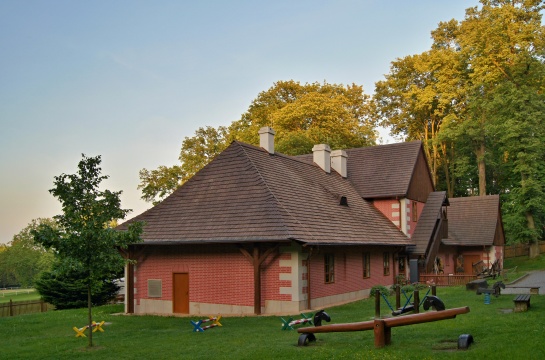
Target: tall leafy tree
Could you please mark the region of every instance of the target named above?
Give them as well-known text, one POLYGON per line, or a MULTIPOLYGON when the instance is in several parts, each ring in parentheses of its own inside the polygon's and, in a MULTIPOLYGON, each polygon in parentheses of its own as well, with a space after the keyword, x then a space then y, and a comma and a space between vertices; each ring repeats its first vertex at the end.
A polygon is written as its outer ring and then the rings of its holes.
POLYGON ((368 107, 369 96, 365 95, 361 86, 353 84, 346 86, 338 84, 318 83, 304 84, 292 80, 277 82, 266 91, 260 93, 240 119, 229 126, 229 136, 233 139, 239 140, 253 144, 259 144, 258 130, 264 126, 271 126, 276 132, 276 142, 278 151, 291 155, 310 153, 313 145, 319 143, 327 143, 334 148, 350 148, 374 145, 376 140, 375 123, 369 116, 368 107))
POLYGON ((467 99, 469 105, 467 115, 460 127, 474 141, 479 171, 480 195, 485 194, 487 183, 500 184, 498 191, 504 193, 505 218, 509 235, 512 240, 532 243, 534 249, 538 249, 536 241, 540 235, 543 200, 543 155, 545 151, 542 131, 543 125, 543 91, 545 84, 545 29, 542 25, 541 11, 545 8, 540 0, 483 0, 481 8, 471 8, 467 10, 465 20, 460 23, 457 40, 468 68, 467 99), (501 177, 487 180, 483 179, 492 174, 498 175, 498 171, 488 171, 484 163, 495 163, 495 168, 500 170, 501 177), (503 161, 487 157, 487 153, 502 157, 503 161))
POLYGON ((182 180, 184 177, 184 173, 181 166, 177 165, 170 167, 162 165, 153 170, 141 169, 139 173, 140 183, 137 188, 143 192, 141 198, 146 201, 151 202, 155 205, 161 201, 180 185, 182 184, 182 180))
POLYGON ((458 89, 456 54, 449 49, 437 48, 420 54, 408 56, 392 62, 390 72, 383 81, 377 82, 373 99, 374 116, 379 119, 382 125, 390 128, 393 135, 410 140, 422 140, 428 158, 433 181, 437 185, 438 172, 442 163, 441 154, 442 146, 447 146, 439 140, 440 129, 445 118, 454 114, 453 109, 459 96, 458 89))
POLYGON ((161 200, 192 176, 229 145, 230 141, 237 140, 257 145, 259 141, 258 130, 264 126, 272 126, 276 132, 276 150, 289 155, 309 154, 314 144, 327 143, 336 149, 359 147, 373 145, 377 139, 374 129, 374 122, 370 120, 368 109, 368 97, 363 92, 362 87, 354 84, 348 86, 324 83, 304 84, 291 80, 277 82, 269 89, 260 93, 239 120, 232 122, 229 127, 211 127, 199 128, 193 137, 186 137, 183 142, 179 158, 180 164, 173 167, 162 166, 155 170, 150 171, 146 169, 140 171, 140 186, 143 200, 156 202, 161 200))
POLYGON ((506 228, 511 240, 535 243, 542 227, 541 194, 543 155, 545 151, 540 145, 544 143, 540 130, 543 126, 542 95, 545 88, 545 29, 542 25, 543 2, 539 0, 482 0, 481 5, 467 9, 464 20, 443 22, 432 32, 433 44, 430 51, 396 60, 385 80, 377 83, 373 104, 373 109, 383 124, 390 126, 393 133, 409 139, 422 139, 427 150, 432 171, 438 188, 447 189, 450 196, 496 193, 502 194, 506 228))
POLYGON ((10 248, 5 244, 0 244, 0 287, 5 287, 17 285, 17 281, 11 267, 7 265, 9 260, 8 248, 10 248))
POLYGON ((154 170, 141 169, 139 174, 140 178, 140 183, 137 188, 143 192, 141 198, 146 201, 151 202, 155 205, 161 201, 190 178, 203 167, 228 146, 228 140, 227 129, 221 126, 217 129, 213 127, 208 126, 197 129, 194 136, 185 138, 182 145, 179 157, 180 165, 175 165, 171 167, 161 166, 154 170))
MULTIPOLYGON (((500 165, 503 171, 509 175, 503 180, 504 218, 508 225, 507 230, 510 239, 515 242, 531 243, 531 257, 536 256, 539 252, 537 240, 543 236, 543 229, 545 225, 545 209, 543 205, 545 201, 545 96, 541 89, 526 85, 517 86, 512 83, 506 83, 496 90, 495 100, 490 106, 494 109, 495 117, 494 125, 491 127, 496 139, 499 152, 502 156, 500 165)), ((545 70, 539 77, 545 77, 545 70)))
POLYGON ((182 182, 186 181, 207 164, 228 146, 228 138, 227 129, 221 126, 216 128, 208 126, 206 127, 197 129, 194 137, 186 137, 183 142, 179 158, 182 170, 182 182))
MULTIPOLYGON (((85 274, 84 281, 87 289, 88 323, 92 327, 92 288, 98 283, 116 276, 124 261, 119 252, 118 248, 127 248, 129 244, 139 242, 142 231, 142 223, 137 222, 130 225, 127 232, 121 232, 108 226, 112 220, 124 219, 129 210, 120 208, 120 191, 101 190, 100 185, 109 176, 101 175, 101 157, 87 157, 83 155, 76 174, 62 174, 55 177, 54 186, 49 192, 60 201, 63 213, 54 217, 60 227, 56 228, 42 223, 37 230, 31 231, 36 243, 43 245, 46 249, 53 249, 57 255, 60 262, 60 267, 65 274, 81 273, 85 274)), ((92 332, 89 332, 89 346, 93 346, 92 337, 92 332)))
POLYGON ((48 251, 42 246, 35 243, 31 231, 37 229, 40 224, 51 226, 53 229, 57 227, 56 221, 52 219, 42 218, 33 220, 17 234, 13 236, 13 238, 6 248, 6 252, 2 254, 0 264, 0 273, 7 274, 11 274, 13 280, 22 287, 29 287, 33 286, 36 279, 42 272, 50 270, 53 260, 53 255, 52 251, 48 251))
POLYGON ((521 86, 533 82, 533 72, 543 65, 542 58, 544 46, 544 35, 540 11, 544 8, 541 0, 481 0, 482 6, 467 9, 465 19, 458 26, 456 40, 466 68, 466 79, 467 111, 459 130, 472 140, 479 172, 479 194, 486 195, 487 177, 486 163, 491 161, 487 154, 487 148, 493 146, 490 131, 496 117, 496 109, 488 105, 496 102, 497 97, 496 93, 506 82, 521 86))

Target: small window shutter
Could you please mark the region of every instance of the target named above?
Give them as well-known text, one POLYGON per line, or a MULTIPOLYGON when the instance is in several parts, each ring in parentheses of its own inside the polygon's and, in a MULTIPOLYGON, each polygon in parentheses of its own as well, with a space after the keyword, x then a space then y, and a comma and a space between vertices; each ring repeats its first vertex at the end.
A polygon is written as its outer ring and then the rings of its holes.
POLYGON ((153 279, 148 279, 148 297, 153 297, 158 298, 162 297, 162 280, 158 279, 159 280, 153 279))

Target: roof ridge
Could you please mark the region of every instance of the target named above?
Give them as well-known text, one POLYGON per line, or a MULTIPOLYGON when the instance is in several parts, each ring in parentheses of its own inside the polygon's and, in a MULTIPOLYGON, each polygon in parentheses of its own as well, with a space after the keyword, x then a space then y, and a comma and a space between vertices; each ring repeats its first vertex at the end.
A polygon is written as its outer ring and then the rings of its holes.
MULTIPOLYGON (((272 190, 258 168, 247 153, 243 146, 241 148, 250 163, 255 170, 270 193, 274 198, 277 204, 296 222, 309 234, 312 239, 317 240, 312 232, 291 213, 283 204, 272 190)), ((251 145, 252 150, 260 150, 262 149, 251 145)), ((242 143, 237 141, 238 145, 249 145, 249 144, 242 143)), ((283 225, 287 230, 288 227, 283 221, 283 225)), ((289 160, 290 158, 285 156, 281 156, 289 160)), ((290 230, 286 231, 291 235, 290 230)))
MULTIPOLYGON (((274 156, 275 156, 281 157, 288 160, 294 161, 301 164, 308 165, 315 167, 317 166, 313 164, 303 160, 300 160, 299 157, 304 156, 312 156, 312 153, 307 154, 295 155, 289 155, 274 151, 274 156)), ((266 152, 263 148, 247 143, 235 140, 236 141, 232 141, 242 146, 250 148, 256 150, 266 152)))
POLYGON ((466 196, 450 198, 450 200, 459 201, 464 201, 483 200, 495 200, 500 198, 500 194, 488 194, 490 195, 486 195, 480 196, 482 195, 466 196))

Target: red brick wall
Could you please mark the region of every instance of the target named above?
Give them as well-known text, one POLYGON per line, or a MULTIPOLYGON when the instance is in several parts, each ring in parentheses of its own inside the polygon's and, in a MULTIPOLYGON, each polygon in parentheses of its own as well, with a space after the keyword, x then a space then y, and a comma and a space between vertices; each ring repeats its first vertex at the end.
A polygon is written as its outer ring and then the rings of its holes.
MULTIPOLYGON (((265 300, 291 301, 292 299, 291 295, 287 294, 280 294, 280 287, 292 287, 291 281, 287 280, 280 280, 280 273, 291 273, 291 267, 280 267, 280 260, 291 260, 291 254, 287 253, 284 254, 269 256, 263 263, 261 267, 261 284, 262 290, 261 294, 262 306, 265 306, 265 300)), ((252 302, 253 300, 253 289, 252 291, 252 302)), ((253 280, 253 272, 251 279, 253 280)), ((253 282, 252 283, 252 290, 253 288, 253 282)))
POLYGON ((373 205, 382 213, 395 224, 397 222, 399 229, 400 227, 400 213, 401 209, 399 208, 400 201, 393 199, 387 199, 385 200, 374 200, 373 205), (396 208, 392 208, 393 203, 399 207, 396 208), (396 213, 395 215, 392 213, 396 213))
POLYGON ((329 252, 323 251, 317 254, 314 254, 311 260, 311 294, 312 298, 318 298, 328 296, 341 294, 371 288, 376 285, 390 285, 394 283, 394 266, 396 265, 390 252, 390 275, 386 276, 383 275, 383 252, 389 250, 383 250, 379 248, 365 248, 360 248, 342 249, 333 250, 329 252), (324 268, 324 253, 333 253, 335 256, 335 283, 325 284, 324 268), (363 251, 371 252, 371 277, 363 279, 363 251))
MULTIPOLYGON (((187 246, 173 246, 149 247, 149 253, 139 259, 135 271, 137 293, 135 295, 135 299, 147 298, 147 279, 162 279, 162 300, 172 300, 172 273, 189 273, 189 296, 191 302, 229 304, 247 306, 253 306, 254 296, 254 284, 253 267, 249 260, 233 245, 213 245, 203 246, 199 245, 187 246)), ((264 262, 261 268, 262 296, 263 303, 267 300, 291 300, 291 295, 279 295, 279 286, 290 286, 291 281, 279 281, 279 273, 287 269, 279 267, 279 255, 271 254, 264 262)))
MULTIPOLYGON (((385 199, 381 200, 374 200, 373 204, 376 208, 401 229, 401 214, 406 212, 407 216, 407 231, 409 238, 413 233, 418 222, 413 221, 412 214, 412 204, 414 200, 407 199, 405 203, 405 208, 401 208, 402 203, 400 201, 393 199, 385 199), (396 205, 397 207, 393 209, 392 205, 396 205)), ((423 203, 417 202, 417 218, 419 218, 425 204, 423 203)))
MULTIPOLYGON (((253 267, 237 248, 231 245, 210 245, 208 246, 165 246, 152 248, 148 254, 138 259, 135 273, 137 293, 134 295, 136 300, 147 298, 147 279, 162 279, 162 300, 172 300, 172 273, 189 273, 190 302, 226 304, 249 306, 253 306, 254 290, 253 267)), ((311 260, 311 274, 312 298, 316 298, 368 289, 376 285, 391 285, 395 276, 397 263, 390 256, 390 276, 383 276, 383 251, 389 251, 376 247, 338 248, 332 251, 335 255, 335 282, 331 284, 324 284, 324 252, 314 254, 311 260), (362 251, 369 251, 371 255, 371 278, 363 279, 362 251)), ((280 259, 289 260, 292 254, 287 253, 283 254, 273 253, 261 265, 262 307, 267 300, 292 301, 291 294, 280 294, 280 287, 292 287, 291 280, 280 280, 280 273, 290 273, 292 268, 279 266, 280 259)), ((301 281, 307 278, 307 274, 303 272, 301 281)))
MULTIPOLYGON (((413 221, 412 206, 412 202, 413 204, 414 200, 408 200, 407 203, 407 212, 408 228, 407 232, 409 236, 409 238, 413 234, 418 222, 413 221)), ((417 204, 417 219, 419 218, 421 214, 425 204, 424 203, 416 202, 417 204)))

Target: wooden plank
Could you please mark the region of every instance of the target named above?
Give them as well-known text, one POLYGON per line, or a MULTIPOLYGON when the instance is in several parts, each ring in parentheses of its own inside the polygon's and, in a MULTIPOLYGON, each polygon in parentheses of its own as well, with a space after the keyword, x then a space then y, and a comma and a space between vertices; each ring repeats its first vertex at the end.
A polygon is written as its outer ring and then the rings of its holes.
MULTIPOLYGON (((432 311, 423 313, 407 315, 398 317, 383 319, 387 327, 395 327, 436 321, 454 318, 458 315, 468 313, 470 310, 468 306, 464 307, 449 309, 441 311, 432 311)), ((336 324, 327 325, 311 328, 304 328, 296 329, 300 333, 318 333, 339 332, 362 331, 371 330, 375 328, 375 321, 366 321, 364 322, 360 322, 336 324)))

